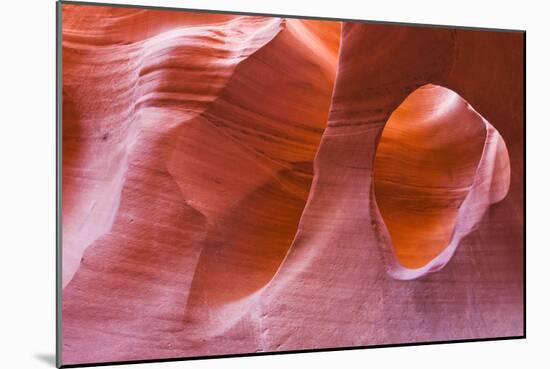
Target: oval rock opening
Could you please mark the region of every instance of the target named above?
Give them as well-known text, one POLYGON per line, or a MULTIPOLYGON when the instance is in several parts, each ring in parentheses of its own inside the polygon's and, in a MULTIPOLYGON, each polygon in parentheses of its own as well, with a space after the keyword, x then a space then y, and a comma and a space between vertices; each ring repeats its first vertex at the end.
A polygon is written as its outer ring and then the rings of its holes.
POLYGON ((419 88, 409 95, 393 112, 382 131, 374 162, 374 190, 377 204, 390 235, 398 262, 406 268, 415 269, 424 266, 444 250, 451 240, 456 223, 459 209, 471 188, 482 154, 487 134, 484 119, 458 94, 444 87, 428 84, 419 88))

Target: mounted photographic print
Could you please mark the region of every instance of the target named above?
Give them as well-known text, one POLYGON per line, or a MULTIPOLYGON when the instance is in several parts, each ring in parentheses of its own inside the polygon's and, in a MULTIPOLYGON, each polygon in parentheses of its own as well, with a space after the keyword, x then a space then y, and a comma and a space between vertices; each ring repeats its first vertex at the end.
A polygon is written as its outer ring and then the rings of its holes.
POLYGON ((58 2, 58 363, 59 367, 173 360, 525 337, 525 32, 382 22, 70 2, 58 2))

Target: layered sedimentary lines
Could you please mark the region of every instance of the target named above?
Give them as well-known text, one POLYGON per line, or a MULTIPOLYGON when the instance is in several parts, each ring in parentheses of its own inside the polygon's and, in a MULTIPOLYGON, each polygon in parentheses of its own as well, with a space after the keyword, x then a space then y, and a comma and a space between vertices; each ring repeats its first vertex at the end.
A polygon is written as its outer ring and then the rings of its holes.
POLYGON ((76 5, 63 5, 63 364, 146 359, 510 335, 522 333, 522 181, 522 173, 521 104, 516 95, 522 87, 521 62, 522 38, 508 33, 476 37, 462 31, 276 18, 76 5), (486 78, 478 69, 493 66, 486 78))
MULTIPOLYGON (((385 126, 377 149, 374 168, 374 181, 376 200, 385 224, 388 228, 397 257, 402 265, 411 268, 422 267, 439 254, 449 245, 456 228, 462 226, 458 215, 466 197, 471 193, 487 138, 487 123, 472 107, 455 93, 441 86, 425 85, 414 92, 394 111, 385 126)), ((507 191, 509 179, 509 167, 507 153, 503 146, 495 160, 503 164, 493 170, 500 172, 492 174, 502 182, 501 186, 507 191)), ((502 196, 495 196, 499 202, 502 196)))
POLYGON ((143 132, 143 125, 153 126, 144 128, 165 132, 203 112, 208 104, 216 98, 231 76, 236 66, 276 36, 282 26, 281 20, 250 17, 226 17, 203 15, 203 22, 197 22, 197 17, 184 13, 173 14, 170 20, 164 20, 166 12, 148 12, 132 10, 71 7, 67 5, 64 9, 63 58, 63 161, 63 186, 64 242, 65 246, 63 284, 66 285, 73 276, 85 248, 110 228, 115 218, 126 173, 130 148, 143 132), (164 124, 153 124, 157 119, 142 119, 143 108, 163 108, 156 114, 172 114, 164 124), (92 27, 93 31, 82 30, 77 26, 92 27), (129 34, 129 40, 124 39, 122 32, 129 34), (157 15, 165 22, 156 22, 157 15), (167 28, 172 22, 180 25, 167 28), (134 40, 139 34, 143 26, 142 36, 134 40))

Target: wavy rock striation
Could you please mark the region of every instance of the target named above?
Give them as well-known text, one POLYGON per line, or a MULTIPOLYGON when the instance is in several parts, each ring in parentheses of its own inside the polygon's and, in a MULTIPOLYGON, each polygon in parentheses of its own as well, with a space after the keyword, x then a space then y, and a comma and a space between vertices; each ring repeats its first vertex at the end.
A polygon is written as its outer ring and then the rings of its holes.
MULTIPOLYGON (((440 86, 426 85, 413 92, 392 114, 385 126, 377 149, 374 167, 374 186, 377 204, 391 237, 399 263, 410 269, 434 270, 445 265, 461 240, 476 226, 488 206, 503 199, 508 191, 510 179, 510 166, 506 146, 497 131, 457 94, 440 86)), ((416 271, 412 276, 416 276, 422 272, 416 271)))
POLYGON ((407 342, 518 335, 523 332, 523 239, 522 36, 513 34, 261 17, 101 7, 63 4, 63 364, 71 364, 407 342))

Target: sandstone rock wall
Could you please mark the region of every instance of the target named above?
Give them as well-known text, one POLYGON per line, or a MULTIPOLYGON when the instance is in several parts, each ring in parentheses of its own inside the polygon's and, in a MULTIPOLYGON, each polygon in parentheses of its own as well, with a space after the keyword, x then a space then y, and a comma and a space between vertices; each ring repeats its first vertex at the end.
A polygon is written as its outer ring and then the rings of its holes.
POLYGON ((64 4, 63 9, 63 247, 63 362, 67 364, 180 357, 522 335, 523 327, 523 34, 515 33, 197 13, 64 4))

